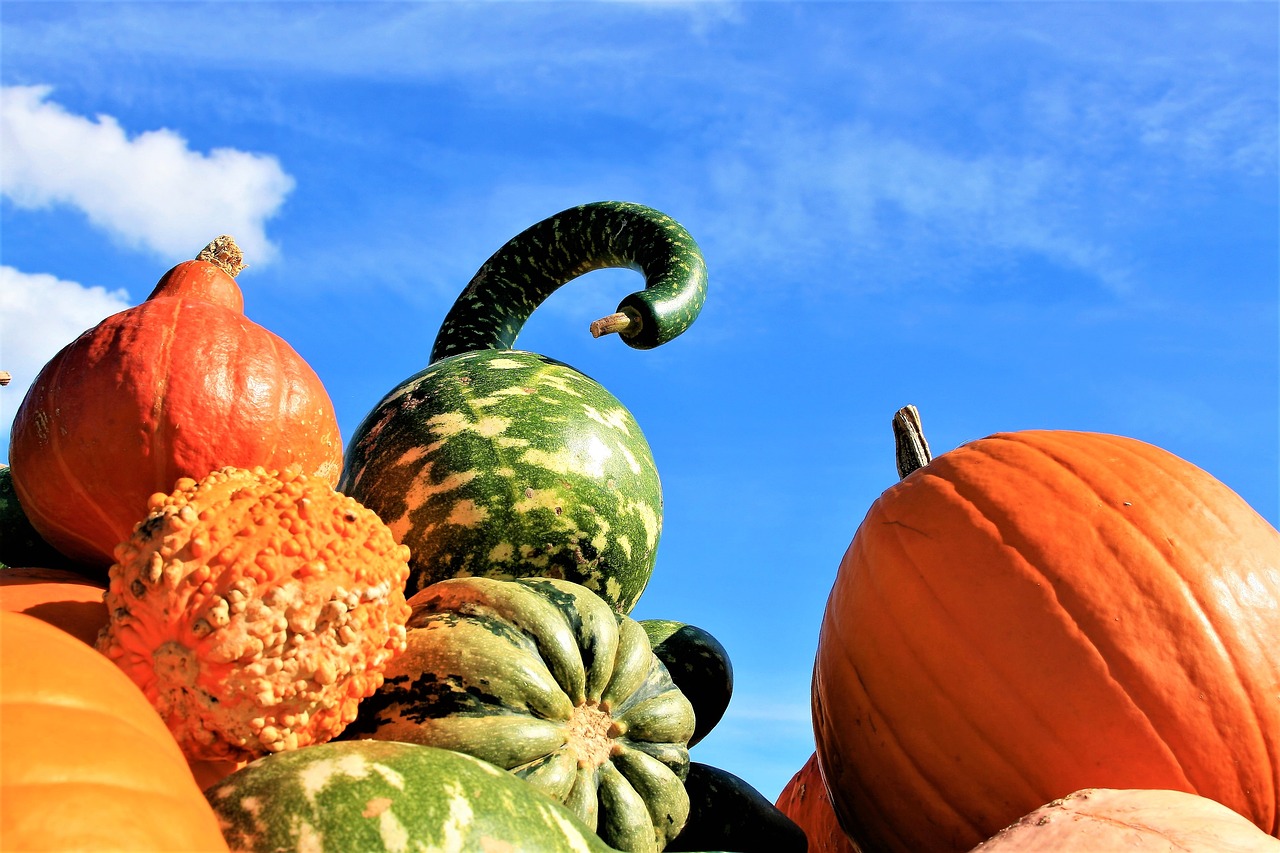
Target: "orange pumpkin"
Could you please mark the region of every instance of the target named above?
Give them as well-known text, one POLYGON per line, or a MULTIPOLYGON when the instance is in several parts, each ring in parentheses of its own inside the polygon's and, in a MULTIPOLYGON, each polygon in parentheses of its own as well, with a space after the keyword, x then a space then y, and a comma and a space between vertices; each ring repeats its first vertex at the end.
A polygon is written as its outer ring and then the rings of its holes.
POLYGON ((216 817, 197 786, 178 746, 138 688, 110 661, 64 631, 26 614, 0 611, 0 795, 0 849, 31 851, 227 851, 216 817))
POLYGON ((198 478, 223 466, 283 468, 292 464, 335 485, 343 462, 341 440, 332 402, 315 372, 285 341, 244 317, 242 293, 232 276, 243 264, 231 238, 218 238, 195 260, 180 264, 165 275, 145 302, 107 318, 60 350, 38 374, 15 416, 9 458, 14 489, 32 526, 48 543, 76 561, 103 568, 110 566, 114 546, 128 537, 152 493, 169 491, 181 476, 198 478))
POLYGON ((775 804, 778 809, 804 830, 808 844, 808 853, 860 853, 859 849, 842 830, 834 813, 815 752, 784 786, 775 804))
POLYGON ((95 643, 99 631, 107 623, 107 611, 103 599, 106 584, 97 584, 70 570, 26 567, 0 569, 0 610, 26 613, 64 630, 91 646, 95 643))
MULTIPOLYGON (((1218 800, 1273 835, 1280 824, 1280 534, 1235 493, 1207 473, 1166 451, 1131 438, 1083 432, 1027 431, 994 435, 936 457, 887 490, 872 505, 841 561, 821 626, 811 693, 817 752, 840 824, 863 847, 894 850, 967 850, 1022 815, 1053 799, 1087 787, 1176 789, 1218 800)), ((918 453, 923 441, 899 441, 899 449, 918 453)))
POLYGON ((1280 853, 1280 840, 1265 833, 1248 820, 1215 801, 1181 791, 1149 790, 1085 789, 1042 806, 972 849, 972 853, 1060 853, 1064 851, 1125 851, 1129 853, 1166 853, 1177 850, 1181 853, 1280 853))

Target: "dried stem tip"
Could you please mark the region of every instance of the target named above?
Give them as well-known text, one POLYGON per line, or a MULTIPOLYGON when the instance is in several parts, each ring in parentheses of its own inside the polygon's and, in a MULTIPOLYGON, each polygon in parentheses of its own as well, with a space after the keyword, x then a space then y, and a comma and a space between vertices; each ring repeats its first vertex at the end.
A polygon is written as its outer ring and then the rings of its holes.
POLYGON ((892 425, 895 438, 895 450, 897 469, 901 480, 916 470, 928 464, 932 458, 932 454, 923 432, 919 413, 915 405, 908 405, 898 410, 893 417, 892 425))
POLYGON ((220 268, 233 278, 246 267, 241 250, 230 235, 222 235, 217 237, 212 241, 196 256, 196 260, 212 263, 220 268))
POLYGON ((642 324, 641 316, 631 310, 624 309, 623 311, 604 317, 593 322, 590 327, 590 331, 593 337, 598 338, 608 334, 617 333, 629 333, 634 334, 639 332, 642 324))

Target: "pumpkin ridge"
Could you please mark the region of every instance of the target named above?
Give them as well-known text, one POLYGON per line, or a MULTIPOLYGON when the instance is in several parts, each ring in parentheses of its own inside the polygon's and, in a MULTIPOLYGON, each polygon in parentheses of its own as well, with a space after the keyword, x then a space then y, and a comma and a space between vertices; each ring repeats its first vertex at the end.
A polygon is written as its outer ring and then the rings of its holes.
MULTIPOLYGON (((164 415, 170 390, 168 377, 171 371, 173 343, 177 336, 177 325, 180 321, 183 299, 171 299, 171 315, 162 322, 155 321, 155 325, 160 329, 158 352, 147 354, 147 358, 154 366, 149 372, 159 378, 154 387, 154 394, 150 414, 149 433, 144 438, 147 444, 147 450, 152 459, 154 481, 160 483, 171 482, 169 453, 157 452, 159 448, 172 446, 172 442, 166 439, 169 433, 164 415)), ((159 308, 159 300, 149 300, 155 309, 159 308)), ((147 513, 144 508, 138 514, 139 520, 147 513)))
MULTIPOLYGON (((1245 711, 1253 717, 1261 751, 1270 757, 1271 766, 1280 768, 1280 746, 1272 748, 1263 736, 1265 721, 1259 716, 1256 695, 1244 675, 1234 643, 1227 643, 1201 597, 1206 591, 1203 584, 1178 569, 1191 562, 1171 559, 1154 537, 1155 531, 1150 524, 1140 524, 1134 514, 1123 512, 1114 500, 1108 500, 1082 468, 1049 451, 1061 445, 1054 434, 1037 432, 1027 436, 1026 447, 1037 451, 1066 471, 1098 498, 1099 505, 1109 510, 1109 517, 1120 521, 1126 531, 1147 544, 1156 558, 1149 563, 1158 566, 1182 589, 1181 601, 1186 603, 1186 615, 1211 634, 1213 650, 1225 661, 1237 688, 1236 695, 1245 711)), ((1165 476, 1161 487, 1178 489, 1178 494, 1203 507, 1219 529, 1228 533, 1233 528, 1218 510, 1218 504, 1208 493, 1217 489, 1196 489, 1183 477, 1169 471, 1166 454, 1149 447, 1104 434, 1089 434, 1100 439, 1117 454, 1157 467, 1165 476)), ((1179 547, 1195 550, 1200 557, 1194 564, 1209 564, 1213 557, 1199 548, 1200 542, 1194 538, 1179 540, 1179 547)), ((1239 762, 1232 762, 1241 794, 1246 796, 1254 783, 1240 774, 1246 766, 1239 762)), ((1182 777, 1195 790, 1201 790, 1170 747, 1169 752, 1178 764, 1182 777)), ((1144 705, 1143 714, 1152 722, 1154 733, 1167 745, 1164 728, 1158 725, 1144 705)), ((1109 538, 1104 541, 1120 566, 1124 564, 1123 555, 1114 548, 1115 542, 1109 538)), ((1194 683, 1188 662, 1178 657, 1188 684, 1194 683)), ((1131 469, 1123 464, 1110 470, 1109 475, 1119 478, 1131 469)), ((1136 498, 1143 489, 1125 477, 1123 485, 1133 489, 1136 498)), ((1207 710, 1214 718, 1215 730, 1219 729, 1215 702, 1207 710)), ((1176 725, 1178 721, 1174 708, 1167 711, 1167 721, 1176 725)), ((1152 697, 1162 712, 1166 706, 1158 694, 1152 697)), ((1271 792, 1280 790, 1279 770, 1271 792)))

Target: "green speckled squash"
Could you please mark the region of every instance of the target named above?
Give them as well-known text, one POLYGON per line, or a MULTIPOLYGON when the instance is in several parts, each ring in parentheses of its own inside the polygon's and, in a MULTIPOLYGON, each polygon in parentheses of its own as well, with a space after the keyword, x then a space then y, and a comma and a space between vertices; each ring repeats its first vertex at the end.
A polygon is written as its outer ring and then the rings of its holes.
POLYGON ((383 688, 362 702, 357 718, 342 736, 418 743, 465 752, 507 769, 565 805, 611 846, 634 853, 661 851, 684 825, 690 804, 682 781, 688 765, 687 741, 694 728, 694 711, 650 648, 644 629, 581 585, 557 579, 535 578, 508 580, 461 578, 438 582, 412 597, 406 651, 385 671, 383 688))
POLYGON ((598 383, 569 366, 542 355, 511 349, 531 311, 561 285, 593 269, 628 266, 644 272, 646 288, 624 298, 616 313, 593 324, 593 334, 618 333, 630 347, 655 348, 684 331, 698 315, 705 297, 706 270, 696 243, 678 223, 650 208, 622 202, 599 202, 564 211, 518 234, 482 266, 448 313, 437 336, 428 366, 389 392, 361 422, 348 444, 339 489, 375 511, 412 552, 409 594, 441 579, 474 575, 504 579, 539 576, 564 578, 592 589, 622 613, 630 612, 652 574, 662 522, 662 491, 650 447, 628 409, 598 383))
POLYGON ((676 685, 689 700, 695 710, 696 727, 689 741, 690 747, 702 740, 722 718, 732 696, 733 684, 733 670, 727 651, 717 639, 704 629, 675 620, 650 619, 639 622, 648 636, 655 655, 664 663, 676 685))
POLYGON ((229 849, 254 853, 374 853, 378 851, 524 851, 528 853, 611 853, 570 811, 503 770, 465 754, 413 744, 376 741, 329 742, 274 754, 252 762, 204 791, 220 821, 229 849))

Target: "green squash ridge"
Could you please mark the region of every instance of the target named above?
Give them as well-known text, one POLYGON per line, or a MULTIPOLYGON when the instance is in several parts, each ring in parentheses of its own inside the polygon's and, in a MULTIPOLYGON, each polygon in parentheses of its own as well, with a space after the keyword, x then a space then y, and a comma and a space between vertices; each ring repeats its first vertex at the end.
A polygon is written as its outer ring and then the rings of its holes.
POLYGON ((649 349, 667 342, 684 332, 695 321, 705 302, 707 271, 699 247, 686 229, 670 217, 645 205, 616 201, 602 201, 572 207, 532 225, 503 245, 481 266, 446 315, 433 345, 430 362, 467 351, 511 349, 532 311, 562 285, 590 271, 607 268, 631 268, 645 276, 645 288, 626 296, 616 309, 632 321, 619 335, 632 348, 649 349))

